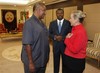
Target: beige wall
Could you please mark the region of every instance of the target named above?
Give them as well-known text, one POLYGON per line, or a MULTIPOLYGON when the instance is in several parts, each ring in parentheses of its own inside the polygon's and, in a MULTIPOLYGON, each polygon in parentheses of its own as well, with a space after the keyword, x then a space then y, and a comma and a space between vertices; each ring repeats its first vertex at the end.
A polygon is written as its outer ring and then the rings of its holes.
MULTIPOLYGON (((56 10, 58 9, 50 9, 52 10, 47 10, 46 13, 45 22, 48 28, 49 28, 49 26, 50 22, 56 19, 57 19, 56 16, 56 10)), ((68 20, 69 20, 70 16, 70 14, 73 10, 77 10, 77 7, 75 6, 71 7, 62 8, 64 9, 64 18, 68 20)))
POLYGON ((2 23, 2 19, 1 12, 1 8, 0 10, 0 23, 2 23))
POLYGON ((56 18, 56 10, 58 9, 53 9, 52 14, 52 20, 55 20, 56 18))
POLYGON ((52 11, 53 13, 53 10, 47 10, 46 13, 46 17, 45 15, 46 19, 45 17, 45 23, 47 27, 48 29, 49 27, 50 22, 53 20, 52 14, 53 15, 52 11))
POLYGON ((83 9, 84 7, 83 11, 86 12, 87 16, 85 19, 85 23, 84 21, 85 27, 86 29, 88 34, 88 38, 91 40, 93 40, 94 36, 95 33, 100 32, 100 3, 96 4, 84 5, 83 9))
POLYGON ((78 9, 76 8, 78 7, 74 6, 72 7, 65 7, 64 10, 64 18, 68 20, 69 20, 71 12, 78 9))

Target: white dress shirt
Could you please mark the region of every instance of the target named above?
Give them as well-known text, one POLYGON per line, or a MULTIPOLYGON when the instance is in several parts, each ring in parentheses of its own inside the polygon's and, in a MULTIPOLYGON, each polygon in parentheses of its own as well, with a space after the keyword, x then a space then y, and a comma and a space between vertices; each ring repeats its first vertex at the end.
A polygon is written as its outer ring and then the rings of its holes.
POLYGON ((64 19, 60 20, 57 19, 57 23, 59 27, 59 22, 61 22, 61 27, 63 24, 64 19))

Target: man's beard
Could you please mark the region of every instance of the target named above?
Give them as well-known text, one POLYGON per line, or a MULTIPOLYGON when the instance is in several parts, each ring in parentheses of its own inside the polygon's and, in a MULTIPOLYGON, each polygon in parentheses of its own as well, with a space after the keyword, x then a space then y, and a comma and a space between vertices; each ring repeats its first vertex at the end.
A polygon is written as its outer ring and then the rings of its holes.
POLYGON ((63 19, 63 17, 59 17, 56 19, 61 20, 63 19))

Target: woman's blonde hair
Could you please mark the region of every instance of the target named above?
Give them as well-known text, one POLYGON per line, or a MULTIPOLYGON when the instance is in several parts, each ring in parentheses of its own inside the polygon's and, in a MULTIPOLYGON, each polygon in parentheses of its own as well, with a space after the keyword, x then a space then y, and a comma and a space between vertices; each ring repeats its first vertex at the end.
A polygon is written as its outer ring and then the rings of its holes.
POLYGON ((74 19, 79 19, 80 22, 84 22, 83 21, 86 16, 86 13, 82 12, 81 10, 77 10, 77 11, 72 12, 74 19))

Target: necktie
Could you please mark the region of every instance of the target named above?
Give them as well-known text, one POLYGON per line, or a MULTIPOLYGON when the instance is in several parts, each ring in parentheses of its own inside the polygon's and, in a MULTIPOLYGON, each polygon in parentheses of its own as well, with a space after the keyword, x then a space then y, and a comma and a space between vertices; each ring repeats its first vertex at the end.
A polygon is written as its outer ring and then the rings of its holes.
POLYGON ((61 21, 59 21, 58 30, 59 28, 59 34, 61 31, 61 21))

